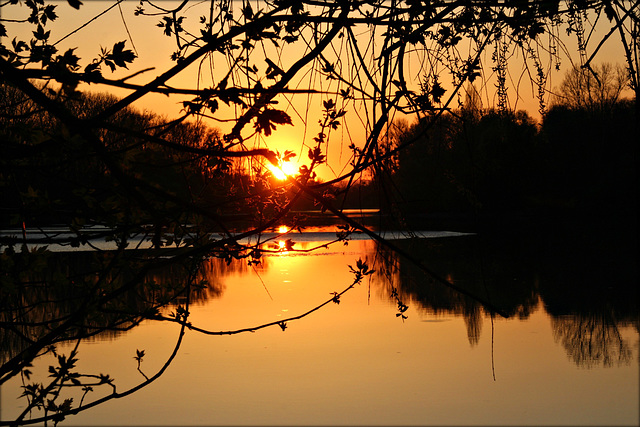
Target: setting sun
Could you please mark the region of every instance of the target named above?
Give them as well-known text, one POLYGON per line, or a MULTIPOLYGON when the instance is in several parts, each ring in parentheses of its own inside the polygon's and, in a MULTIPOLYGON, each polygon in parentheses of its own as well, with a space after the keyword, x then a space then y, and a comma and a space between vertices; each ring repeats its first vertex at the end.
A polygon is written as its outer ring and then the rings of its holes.
POLYGON ((274 177, 280 180, 285 180, 288 176, 292 176, 298 174, 298 166, 294 162, 288 161, 284 162, 280 161, 278 167, 274 166, 271 164, 267 163, 267 167, 272 173, 274 177))
POLYGON ((287 233, 289 230, 288 226, 282 225, 278 227, 278 232, 282 234, 287 233))

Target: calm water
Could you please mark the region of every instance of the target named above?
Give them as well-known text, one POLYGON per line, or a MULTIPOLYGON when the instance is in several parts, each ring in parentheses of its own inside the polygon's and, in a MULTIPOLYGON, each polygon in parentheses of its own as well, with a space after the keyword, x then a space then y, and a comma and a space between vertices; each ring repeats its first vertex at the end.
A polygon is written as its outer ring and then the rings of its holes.
MULTIPOLYGON (((112 401, 65 420, 61 425, 270 425, 475 425, 639 425, 639 323, 635 264, 626 249, 583 240, 564 246, 563 240, 508 237, 486 239, 478 235, 425 234, 423 239, 395 241, 451 282, 488 299, 509 314, 510 318, 492 317, 477 302, 448 289, 368 239, 357 240, 308 253, 285 252, 264 257, 262 265, 252 268, 239 261, 227 268, 219 259, 210 260, 201 273, 210 286, 192 303, 190 321, 201 328, 218 331, 240 329, 302 314, 347 288, 354 278, 348 266, 365 259, 376 272, 333 303, 300 320, 287 322, 286 331, 277 326, 232 336, 208 336, 188 330, 175 360, 157 381, 128 397, 112 401), (409 306, 401 318, 399 304, 409 306)), ((176 324, 149 321, 133 330, 80 343, 78 368, 85 373, 109 373, 120 391, 143 380, 133 357, 137 349, 145 349, 141 370, 150 375, 162 366, 174 348, 179 330, 176 324)), ((19 377, 1 388, 1 420, 11 420, 24 408, 19 377)), ((318 246, 329 234, 290 235, 299 250, 318 246)), ((33 367, 34 376, 46 377, 49 358, 33 367)), ((97 398, 111 391, 96 390, 86 398, 97 398)), ((72 347, 59 346, 60 353, 72 347)))

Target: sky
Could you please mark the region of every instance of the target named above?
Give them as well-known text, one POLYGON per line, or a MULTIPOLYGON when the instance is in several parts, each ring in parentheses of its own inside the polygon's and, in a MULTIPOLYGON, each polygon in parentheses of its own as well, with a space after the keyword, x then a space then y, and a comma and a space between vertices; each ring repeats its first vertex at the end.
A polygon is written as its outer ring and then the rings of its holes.
MULTIPOLYGON (((133 16, 139 1, 127 0, 118 7, 114 7, 97 19, 90 21, 114 3, 106 1, 85 1, 79 11, 71 8, 66 1, 57 3, 58 20, 47 25, 47 30, 51 30, 51 40, 57 41, 72 32, 57 45, 60 52, 73 47, 84 65, 99 54, 101 47, 111 48, 115 42, 126 40, 126 47, 134 49, 139 57, 125 70, 118 70, 115 74, 105 70, 104 75, 108 78, 120 78, 148 68, 154 69, 130 78, 129 83, 144 83, 173 66, 170 56, 175 49, 175 40, 162 34, 162 29, 157 27, 160 17, 133 16)), ((291 116, 293 125, 281 125, 268 137, 260 137, 252 143, 260 147, 265 146, 274 151, 291 150, 298 154, 298 163, 309 163, 306 153, 320 129, 317 121, 322 118, 322 102, 330 98, 340 101, 336 95, 304 95, 277 97, 278 103, 274 108, 283 109, 291 116)), ((319 177, 329 180, 347 169, 352 152, 347 147, 353 141, 358 147, 363 145, 367 135, 366 104, 354 101, 345 105, 347 113, 339 127, 331 132, 327 151, 328 165, 318 169, 319 177)), ((507 79, 509 108, 516 110, 526 109, 532 117, 539 121, 538 103, 535 98, 536 88, 531 83, 520 52, 513 50, 507 79)), ((211 61, 195 64, 168 82, 175 88, 212 87, 226 74, 227 66, 218 55, 211 61)), ((135 103, 135 107, 172 118, 181 114, 183 98, 152 94, 144 97, 135 103)), ((566 38, 565 43, 566 52, 573 52, 571 59, 561 52, 558 71, 553 70, 554 62, 541 51, 541 58, 550 70, 547 86, 551 91, 558 87, 564 74, 578 59, 576 38, 566 38)), ((494 48, 489 47, 482 60, 485 65, 483 83, 479 88, 485 108, 496 104, 495 77, 491 70, 490 58, 494 48)), ((327 79, 318 72, 305 72, 293 85, 297 88, 313 87, 328 92, 337 92, 339 83, 327 79)), ((601 49, 598 62, 609 62, 623 64, 624 58, 619 39, 611 37, 601 49)), ((298 46, 287 46, 275 57, 265 50, 266 54, 284 69, 303 53, 298 46)), ((206 2, 194 2, 194 6, 185 9, 185 28, 196 24, 206 2)), ((224 134, 230 130, 237 112, 223 107, 225 122, 208 121, 210 125, 221 129, 224 134)), ((407 62, 407 75, 419 75, 423 64, 419 55, 415 53, 407 62)), ((15 37, 29 39, 32 28, 7 25, 9 39, 15 37)), ((108 91, 117 96, 128 95, 128 91, 92 85, 85 90, 108 91)), ((256 54, 252 59, 262 74, 266 71, 267 65, 263 58, 256 54)), ((447 91, 445 98, 451 94, 451 83, 443 73, 442 84, 447 91)), ((328 58, 344 56, 344 51, 327 52, 328 58)), ((413 122, 415 118, 397 114, 393 118, 413 122)), ((7 12, 14 11, 13 7, 2 11, 3 18, 13 18, 7 12)), ((359 38, 368 43, 369 33, 363 31, 359 38)), ((454 108, 463 100, 462 96, 453 101, 454 108)), ((272 84, 274 80, 263 80, 265 86, 272 84)), ((165 1, 160 4, 170 6, 171 2, 165 1)), ((547 102, 552 98, 547 93, 547 102)), ((376 39, 370 44, 375 47, 376 39)))

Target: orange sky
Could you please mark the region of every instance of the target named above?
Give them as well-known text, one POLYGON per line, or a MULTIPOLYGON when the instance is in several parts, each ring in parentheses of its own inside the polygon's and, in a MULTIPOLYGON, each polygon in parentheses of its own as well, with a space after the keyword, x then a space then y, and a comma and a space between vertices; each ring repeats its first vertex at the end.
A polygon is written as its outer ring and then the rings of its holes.
MULTIPOLYGON (((57 46, 61 52, 74 47, 85 64, 99 53, 100 46, 109 47, 120 40, 127 40, 127 47, 134 46, 139 57, 128 69, 112 73, 107 70, 103 73, 109 78, 119 78, 150 67, 155 69, 130 79, 131 83, 147 83, 154 75, 169 69, 173 64, 169 56, 175 49, 175 39, 163 35, 161 29, 156 27, 159 17, 134 17, 133 12, 139 1, 126 1, 121 5, 122 17, 118 6, 63 41, 57 46)), ((252 144, 283 152, 288 149, 297 153, 296 163, 308 164, 307 151, 319 130, 318 121, 322 116, 321 105, 330 95, 298 95, 294 97, 282 95, 276 99, 280 102, 274 108, 283 109, 292 117, 293 126, 281 125, 268 137, 259 136, 252 144)), ((348 168, 351 152, 347 147, 353 141, 358 147, 363 145, 367 133, 365 104, 354 101, 345 105, 347 113, 338 129, 331 132, 327 153, 328 166, 321 166, 317 171, 322 179, 331 179, 348 168)), ((58 40, 71 31, 80 27, 114 3, 103 1, 86 1, 79 11, 74 10, 64 0, 57 8, 59 19, 46 27, 51 30, 51 40, 58 40)), ((535 97, 536 88, 529 83, 527 71, 523 71, 521 54, 516 54, 511 60, 512 67, 508 80, 510 108, 527 110, 534 118, 539 119, 538 106, 535 97)), ((226 63, 208 62, 192 66, 168 83, 178 88, 209 87, 218 83, 227 70, 226 63)), ((138 108, 151 110, 159 114, 174 117, 181 113, 183 98, 150 94, 133 104, 138 108)), ((315 72, 303 74, 291 87, 318 89, 335 93, 339 88, 338 84, 315 72)), ((480 88, 484 108, 496 103, 495 80, 491 73, 490 59, 493 48, 489 47, 483 60, 485 85, 480 88)), ((618 38, 612 37, 601 50, 599 62, 623 63, 624 58, 618 38)), ((301 55, 298 46, 285 46, 279 57, 269 56, 284 68, 301 55)), ((553 71, 549 76, 548 86, 551 90, 558 86, 571 61, 562 55, 560 72, 553 71)), ((226 133, 231 128, 235 114, 231 108, 221 109, 227 122, 209 122, 226 133)), ((417 75, 421 66, 418 56, 412 55, 407 64, 407 75, 417 75)), ((200 14, 197 2, 192 10, 186 9, 186 29, 189 22, 197 27, 197 18, 200 14)), ((89 90, 108 91, 119 96, 127 95, 129 91, 93 86, 89 90)), ((263 74, 267 67, 262 58, 251 57, 263 74)), ((9 36, 20 35, 20 27, 7 25, 9 36)), ((451 85, 443 73, 442 83, 447 92, 444 97, 450 96, 451 85)), ((568 51, 576 52, 576 41, 568 38, 566 45, 568 51)), ((264 80, 264 86, 271 84, 273 80, 264 80)), ((221 61, 222 56, 215 56, 214 61, 221 61)), ((452 107, 457 108, 458 101, 454 100, 452 107)), ((24 39, 31 35, 29 27, 24 39)), ((3 10, 4 18, 11 17, 3 10)), ((366 39, 369 35, 365 33, 360 36, 366 39)), ((550 62, 543 54, 542 60, 550 62)), ((394 118, 404 118, 398 113, 394 118)), ((573 61, 579 60, 576 53, 573 61)), ((167 7, 172 3, 163 2, 167 7)), ((207 6, 200 2, 199 7, 207 6)), ((338 97, 330 97, 339 101, 338 97)))

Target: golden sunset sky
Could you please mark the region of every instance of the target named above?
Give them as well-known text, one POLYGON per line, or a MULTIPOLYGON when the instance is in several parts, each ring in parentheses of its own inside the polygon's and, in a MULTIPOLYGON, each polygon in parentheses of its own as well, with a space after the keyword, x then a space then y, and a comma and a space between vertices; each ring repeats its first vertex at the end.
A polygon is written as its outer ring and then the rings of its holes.
MULTIPOLYGON (((46 29, 51 31, 51 41, 60 41, 56 46, 61 53, 74 47, 83 67, 100 54, 100 47, 111 48, 115 42, 126 40, 126 47, 134 49, 138 57, 127 70, 121 69, 112 74, 105 66, 103 73, 106 78, 118 79, 148 68, 154 69, 130 78, 129 83, 146 84, 155 76, 171 68, 174 63, 169 56, 176 50, 175 39, 164 35, 157 26, 161 16, 133 16, 139 1, 128 0, 115 7, 112 1, 85 1, 79 10, 72 9, 66 1, 57 2, 58 19, 48 24, 46 29)), ((288 149, 297 153, 297 163, 308 164, 307 152, 320 128, 317 121, 322 117, 322 101, 335 98, 339 107, 343 106, 341 98, 333 95, 343 88, 337 81, 326 79, 317 68, 304 70, 291 88, 304 89, 312 88, 327 93, 315 94, 279 95, 277 108, 284 110, 291 116, 293 125, 279 125, 270 137, 260 135, 245 144, 250 147, 265 147, 282 152, 288 149)), ((331 133, 327 151, 328 165, 321 166, 316 170, 322 179, 331 179, 347 170, 352 152, 346 147, 352 142, 359 146, 363 146, 368 130, 367 116, 371 114, 371 104, 355 99, 343 105, 347 113, 338 129, 331 133)), ((530 81, 530 75, 535 75, 530 58, 526 61, 530 68, 524 67, 522 53, 515 49, 509 60, 508 93, 510 109, 528 111, 531 116, 539 120, 538 104, 535 97, 537 89, 530 81)), ((228 65, 219 53, 203 62, 196 63, 168 82, 174 88, 208 88, 216 85, 228 71, 228 65)), ((579 63, 576 39, 567 37, 563 46, 558 46, 560 70, 555 70, 556 61, 543 52, 538 52, 548 71, 547 89, 552 93, 573 63, 579 63)), ((263 77, 267 67, 264 54, 284 70, 303 54, 304 44, 283 45, 279 50, 267 42, 255 50, 251 59, 263 77)), ((182 108, 181 101, 191 98, 150 94, 137 101, 134 106, 142 110, 149 110, 169 118, 178 116, 182 108)), ((494 47, 488 46, 482 60, 484 77, 475 81, 485 108, 497 104, 495 76, 491 70, 491 55, 494 47)), ((605 62, 624 64, 622 47, 617 37, 611 37, 601 49, 596 63, 605 62)), ((207 10, 208 2, 195 2, 183 10, 185 28, 199 34, 198 18, 207 10)), ((416 52, 408 55, 406 76, 417 80, 409 83, 409 88, 417 88, 417 82, 424 70, 424 59, 416 52)), ((239 112, 220 103, 223 121, 204 120, 224 133, 229 132, 239 112)), ((7 23, 8 41, 14 37, 27 41, 33 29, 28 25, 7 23)), ((350 66, 345 58, 346 45, 339 38, 325 55, 331 60, 339 58, 344 61, 343 67, 350 66)), ((363 49, 379 49, 367 28, 354 27, 354 31, 362 41, 363 49)), ((130 91, 97 85, 84 86, 82 90, 110 93, 117 96, 126 96, 130 91)), ((13 13, 26 15, 27 7, 3 7, 2 18, 20 18, 13 13)), ((440 73, 442 86, 446 89, 445 99, 451 95, 452 84, 445 69, 440 73)), ((593 38, 588 50, 594 49, 600 34, 605 34, 606 21, 593 38)), ((464 94, 459 94, 450 106, 457 108, 464 100, 464 94)), ((411 123, 416 119, 399 113, 393 117, 411 123)), ((161 1, 161 5, 167 8, 180 3, 176 1, 161 1)), ((264 87, 273 84, 273 80, 262 79, 264 87)), ((460 45, 461 56, 466 55, 464 41, 460 45)), ((240 12, 241 2, 232 3, 240 12)), ((259 2, 254 2, 254 10, 260 9, 259 2)), ((548 105, 552 97, 550 92, 546 100, 548 105)))

